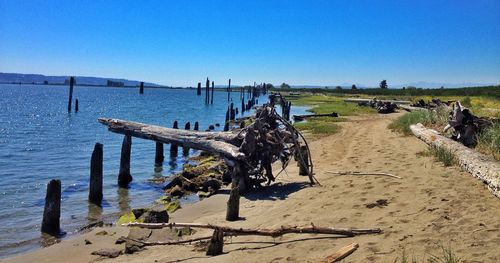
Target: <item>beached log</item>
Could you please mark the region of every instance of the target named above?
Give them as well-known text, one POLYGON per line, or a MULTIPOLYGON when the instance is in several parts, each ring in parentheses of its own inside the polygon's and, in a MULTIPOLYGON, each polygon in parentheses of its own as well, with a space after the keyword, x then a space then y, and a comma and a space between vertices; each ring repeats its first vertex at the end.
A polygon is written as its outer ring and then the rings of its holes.
POLYGON ((208 224, 186 223, 128 223, 121 226, 138 227, 152 229, 170 228, 177 227, 186 227, 197 228, 214 229, 218 228, 228 235, 240 236, 243 235, 254 235, 276 237, 291 233, 298 234, 325 234, 347 236, 352 237, 352 236, 368 234, 378 234, 383 232, 380 228, 363 229, 349 228, 341 228, 319 227, 312 224, 308 226, 301 227, 297 226, 283 226, 279 228, 271 229, 249 229, 214 225, 208 224))
POLYGON ((132 143, 131 134, 127 133, 123 133, 125 134, 122 144, 121 153, 120 165, 118 179, 118 185, 125 188, 129 186, 128 185, 133 179, 130 173, 130 165, 131 147, 132 143))
POLYGON ((234 159, 244 159, 244 154, 239 152, 239 148, 232 143, 237 141, 237 134, 230 132, 209 132, 197 131, 174 129, 123 120, 103 118, 99 118, 99 122, 107 126, 110 131, 121 134, 128 134, 132 136, 164 143, 174 144, 199 150, 202 150, 217 154, 234 159))
POLYGON ((237 187, 231 189, 228 201, 227 200, 227 205, 226 220, 229 221, 234 221, 239 219, 239 207, 240 197, 239 192, 237 187))
MULTIPOLYGON (((349 99, 344 99, 344 102, 348 102, 357 103, 363 102, 367 103, 371 101, 372 101, 372 99, 368 99, 352 98, 347 98, 349 99)), ((384 102, 389 102, 397 104, 409 104, 413 103, 411 101, 395 100, 378 100, 380 101, 386 103, 384 102)))
POLYGON ((293 120, 296 121, 302 121, 306 119, 306 118, 315 117, 338 117, 338 114, 334 112, 327 114, 318 114, 300 115, 293 115, 293 120))
POLYGON ((215 256, 219 255, 223 253, 223 248, 224 242, 223 237, 224 239, 224 234, 223 230, 219 228, 215 228, 207 250, 206 255, 211 256, 215 256))
POLYGON ((73 91, 74 87, 75 79, 74 77, 70 77, 70 82, 69 80, 70 88, 69 93, 68 108, 68 112, 71 112, 72 101, 73 91))
POLYGON ((60 225, 60 213, 61 191, 61 181, 52 179, 47 185, 47 191, 46 193, 44 210, 42 224, 41 228, 41 232, 56 236, 58 236, 61 234, 60 225))
POLYGON ((96 143, 91 157, 90 170, 89 194, 88 198, 90 202, 100 206, 103 198, 103 145, 100 143, 96 143))
POLYGON ((140 85, 140 92, 138 93, 143 94, 144 94, 144 82, 141 82, 140 85))
POLYGON ((456 158, 461 168, 484 182, 492 192, 496 196, 500 198, 500 162, 497 161, 490 157, 477 152, 457 142, 440 135, 437 131, 427 128, 420 123, 415 125, 411 125, 410 128, 414 135, 431 146, 443 148, 451 152, 456 158))
POLYGON ((357 243, 353 243, 351 244, 350 244, 341 248, 333 254, 329 256, 323 261, 320 263, 331 263, 338 262, 345 258, 354 252, 359 246, 357 243))
POLYGON ((406 111, 410 112, 418 110, 428 110, 427 108, 417 107, 407 105, 399 104, 398 103, 398 107, 406 111))

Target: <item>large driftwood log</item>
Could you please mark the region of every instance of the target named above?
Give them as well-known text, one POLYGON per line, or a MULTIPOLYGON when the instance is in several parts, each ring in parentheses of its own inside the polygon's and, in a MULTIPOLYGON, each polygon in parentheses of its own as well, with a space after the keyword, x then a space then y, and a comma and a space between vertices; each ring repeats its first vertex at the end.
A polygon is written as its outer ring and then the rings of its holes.
POLYGON ((152 229, 180 227, 202 228, 211 229, 219 229, 227 235, 255 235, 276 237, 291 233, 300 234, 330 234, 346 236, 352 237, 351 236, 367 234, 375 234, 382 233, 382 230, 378 228, 368 229, 335 228, 327 227, 320 227, 312 225, 303 227, 293 226, 282 226, 281 228, 271 229, 249 229, 220 226, 208 224, 186 223, 129 223, 121 225, 123 226, 138 227, 152 229))
POLYGON ((437 131, 425 127, 420 123, 415 125, 411 125, 410 127, 415 136, 432 146, 444 148, 454 154, 462 169, 470 173, 484 182, 493 193, 495 196, 500 197, 500 163, 492 158, 477 152, 457 142, 440 135, 437 131))
POLYGON ((296 121, 302 121, 306 119, 306 118, 315 117, 338 117, 338 114, 334 112, 327 114, 316 114, 298 115, 293 115, 293 120, 296 121))
MULTIPOLYGON (((364 102, 368 102, 372 101, 372 99, 368 99, 352 98, 347 98, 349 99, 344 99, 344 102, 350 102, 355 103, 364 102)), ((405 101, 391 100, 381 100, 379 101, 386 102, 391 102, 397 104, 410 104, 413 102, 409 101, 405 101)))
POLYGON ((141 123, 117 119, 103 118, 99 118, 98 121, 107 126, 110 131, 121 134, 128 134, 132 136, 164 143, 173 143, 180 146, 216 153, 234 159, 242 159, 246 156, 239 151, 239 147, 234 144, 236 142, 238 135, 231 132, 209 132, 186 130, 174 129, 141 123))

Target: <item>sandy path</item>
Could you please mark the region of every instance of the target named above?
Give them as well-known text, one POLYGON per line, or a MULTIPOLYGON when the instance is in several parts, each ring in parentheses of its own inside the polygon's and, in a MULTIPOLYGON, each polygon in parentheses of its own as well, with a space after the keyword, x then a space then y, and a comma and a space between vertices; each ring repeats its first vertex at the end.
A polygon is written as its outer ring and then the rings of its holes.
MULTIPOLYGON (((341 247, 352 242, 358 242, 361 247, 343 262, 392 262, 401 255, 404 247, 410 255, 414 254, 418 259, 429 258, 429 254, 440 254, 439 245, 451 246, 457 254, 471 262, 500 262, 500 200, 492 195, 482 183, 455 167, 446 168, 429 157, 416 156, 426 149, 426 144, 413 137, 403 137, 388 130, 387 126, 396 115, 358 116, 343 124, 343 130, 338 134, 311 142, 317 178, 322 183, 322 187, 308 187, 306 177, 299 177, 297 168, 292 164, 277 180, 282 184, 276 184, 262 192, 250 195, 243 199, 240 213, 246 220, 228 223, 224 221, 226 196, 220 195, 205 200, 173 214, 172 221, 206 222, 245 227, 278 227, 282 225, 303 225, 313 223, 319 226, 368 228, 377 226, 384 230, 384 234, 344 238, 324 238, 312 235, 289 235, 275 239, 264 237, 233 237, 230 243, 224 246, 225 254, 210 258, 190 245, 179 246, 151 247, 146 251, 109 260, 116 262, 316 262, 331 254, 341 247), (367 176, 338 176, 325 173, 327 171, 382 171, 402 176, 402 180, 387 177, 367 176), (388 202, 387 206, 368 208, 366 205, 385 198, 388 202)), ((83 255, 101 246, 113 247, 108 242, 96 240, 96 247, 83 245, 83 236, 27 255, 12 259, 16 262, 28 262, 36 257, 38 262, 55 262, 64 258, 56 256, 55 251, 64 254, 78 249, 78 255, 72 262, 88 262, 96 257, 83 255)), ((102 238, 90 233, 86 237, 92 240, 102 238)), ((210 232, 202 231, 196 235, 206 235, 210 232)))

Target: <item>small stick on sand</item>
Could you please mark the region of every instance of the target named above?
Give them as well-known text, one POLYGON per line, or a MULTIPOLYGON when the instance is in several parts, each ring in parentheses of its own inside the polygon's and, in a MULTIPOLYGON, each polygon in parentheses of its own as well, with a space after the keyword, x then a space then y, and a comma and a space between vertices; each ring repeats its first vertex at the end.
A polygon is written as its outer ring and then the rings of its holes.
POLYGON ((392 174, 380 172, 364 172, 354 171, 338 172, 326 171, 326 173, 338 175, 375 175, 386 176, 395 178, 400 179, 402 179, 403 178, 392 174))
POLYGON ((338 251, 333 254, 329 256, 324 260, 323 259, 322 263, 330 263, 337 262, 345 258, 354 252, 359 246, 357 243, 353 243, 339 249, 338 251))

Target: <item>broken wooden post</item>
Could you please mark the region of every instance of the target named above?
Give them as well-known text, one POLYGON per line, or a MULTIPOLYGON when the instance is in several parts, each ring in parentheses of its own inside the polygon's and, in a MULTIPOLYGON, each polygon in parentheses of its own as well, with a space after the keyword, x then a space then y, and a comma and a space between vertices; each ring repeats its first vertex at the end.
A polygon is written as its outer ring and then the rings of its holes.
POLYGON ((242 99, 241 103, 241 107, 242 115, 245 110, 245 104, 243 99, 242 99))
POLYGON ((208 256, 215 256, 219 255, 223 253, 223 246, 224 242, 223 237, 224 239, 224 234, 223 230, 219 228, 215 228, 214 232, 209 244, 206 254, 208 256))
POLYGON ((73 90, 75 79, 74 77, 70 77, 70 82, 69 80, 70 88, 69 94, 68 107, 68 112, 72 112, 71 111, 72 102, 73 90))
POLYGON ((197 90, 197 94, 198 96, 201 95, 201 82, 198 82, 197 90))
POLYGON ((100 206, 103 198, 103 145, 100 143, 96 143, 93 151, 91 156, 90 171, 89 194, 88 198, 90 202, 100 206))
POLYGON ((157 142, 156 141, 155 158, 155 165, 157 166, 161 166, 164 160, 164 147, 163 143, 157 142))
POLYGON ((118 178, 118 184, 119 186, 124 188, 128 187, 128 185, 133 179, 130 173, 130 164, 131 148, 132 142, 131 135, 125 135, 122 143, 121 156, 119 173, 118 178))
POLYGON ((229 221, 234 221, 239 219, 239 205, 240 197, 239 192, 237 187, 231 189, 228 201, 227 202, 227 207, 226 220, 229 221))
MULTIPOLYGON (((183 156, 188 156, 189 154, 189 147, 183 147, 183 156)), ((187 122, 185 125, 185 130, 190 130, 190 122, 187 122)))
MULTIPOLYGON (((172 143, 171 142, 170 149, 170 157, 173 158, 177 157, 178 153, 178 146, 176 144, 172 143)), ((176 121, 174 121, 173 125, 173 129, 178 129, 178 122, 176 121)))
POLYGON ((52 179, 47 185, 47 190, 45 199, 45 203, 43 217, 41 229, 41 232, 56 236, 58 236, 61 234, 60 225, 60 212, 61 190, 61 184, 60 180, 56 180, 52 179))
POLYGON ((75 101, 75 112, 78 112, 79 108, 79 102, 77 98, 75 101))
POLYGON ((194 128, 193 130, 198 131, 199 129, 199 124, 200 123, 196 122, 195 121, 194 128))
POLYGON ((229 111, 230 115, 230 120, 234 120, 235 118, 235 114, 234 105, 232 102, 230 105, 230 113, 229 111))
POLYGON ((309 158, 307 146, 301 146, 300 149, 300 154, 298 154, 298 155, 299 175, 306 176, 310 175, 309 174, 309 158))
POLYGON ((144 82, 141 82, 140 85, 140 94, 144 94, 144 82))
POLYGON ((212 85, 211 96, 211 102, 209 103, 213 104, 214 94, 214 81, 212 81, 212 85))

